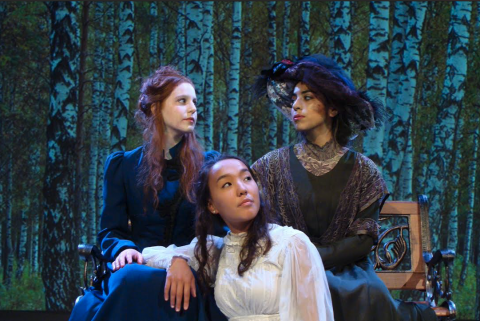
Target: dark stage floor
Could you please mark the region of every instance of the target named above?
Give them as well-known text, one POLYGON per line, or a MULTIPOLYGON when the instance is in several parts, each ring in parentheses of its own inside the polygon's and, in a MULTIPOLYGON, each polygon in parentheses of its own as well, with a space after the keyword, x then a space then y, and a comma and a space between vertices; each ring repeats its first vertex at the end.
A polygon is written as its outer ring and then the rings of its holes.
MULTIPOLYGON (((55 312, 33 311, 10 311, 0 310, 0 321, 68 321, 71 312, 55 312)), ((473 321, 471 320, 466 320, 456 319, 456 321, 473 321)))
POLYGON ((68 321, 71 312, 55 312, 33 311, 10 311, 0 310, 0 321, 60 321, 68 321))

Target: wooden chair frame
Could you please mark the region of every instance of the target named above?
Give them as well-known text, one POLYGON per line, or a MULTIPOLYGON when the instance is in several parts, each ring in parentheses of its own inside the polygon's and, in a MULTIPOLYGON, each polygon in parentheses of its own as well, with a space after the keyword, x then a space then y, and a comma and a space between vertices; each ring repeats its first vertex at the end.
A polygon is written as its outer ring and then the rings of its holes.
POLYGON ((373 249, 375 266, 377 274, 390 290, 416 290, 425 292, 425 301, 421 302, 433 308, 439 318, 446 320, 454 320, 456 316, 456 307, 452 299, 451 282, 455 252, 451 250, 438 250, 432 253, 430 235, 428 198, 424 195, 419 195, 418 202, 390 201, 385 203, 380 214, 380 226, 387 218, 403 217, 407 219, 407 224, 401 224, 387 227, 385 231, 379 235, 378 242, 373 249), (400 269, 400 265, 406 257, 410 257, 410 269, 400 269), (446 275, 442 279, 442 267, 446 275), (406 237, 404 231, 409 231, 406 237))

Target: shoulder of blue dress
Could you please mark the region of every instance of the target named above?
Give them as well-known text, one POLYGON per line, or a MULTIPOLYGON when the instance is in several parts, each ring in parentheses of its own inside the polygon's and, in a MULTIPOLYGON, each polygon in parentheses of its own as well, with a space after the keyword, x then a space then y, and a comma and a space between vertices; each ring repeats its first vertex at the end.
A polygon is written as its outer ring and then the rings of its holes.
POLYGON ((105 161, 105 166, 108 167, 109 167, 110 164, 120 164, 123 160, 125 152, 126 151, 116 151, 108 155, 108 156, 105 161))
POLYGON ((126 151, 124 154, 124 159, 125 163, 129 165, 133 165, 137 166, 139 165, 143 155, 143 146, 140 146, 130 151, 126 151))

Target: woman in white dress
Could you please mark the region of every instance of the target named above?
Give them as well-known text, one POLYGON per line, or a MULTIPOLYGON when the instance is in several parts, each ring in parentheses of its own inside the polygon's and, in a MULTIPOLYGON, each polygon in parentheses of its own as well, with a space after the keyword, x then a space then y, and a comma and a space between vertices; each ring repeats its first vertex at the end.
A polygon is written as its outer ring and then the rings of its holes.
MULTIPOLYGON (((304 233, 293 228, 270 224, 259 195, 259 189, 248 166, 240 158, 220 155, 206 162, 201 171, 196 185, 197 207, 196 237, 189 245, 178 247, 174 245, 167 247, 158 246, 145 248, 142 253, 147 265, 159 268, 169 268, 174 260, 185 260, 196 271, 201 286, 210 289, 214 287, 215 299, 220 310, 231 320, 253 321, 258 320, 325 320, 334 321, 331 299, 323 264, 317 250, 304 233), (230 230, 224 238, 213 237, 214 220, 218 220, 227 225, 230 230)), ((166 298, 170 299, 172 305, 183 297, 184 285, 171 283, 165 286, 166 298)))

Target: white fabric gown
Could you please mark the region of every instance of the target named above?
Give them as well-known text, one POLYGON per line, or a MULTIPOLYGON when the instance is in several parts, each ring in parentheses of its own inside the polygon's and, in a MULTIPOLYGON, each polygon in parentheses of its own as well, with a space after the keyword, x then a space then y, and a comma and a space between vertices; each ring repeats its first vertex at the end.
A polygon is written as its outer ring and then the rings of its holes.
MULTIPOLYGON (((260 256, 243 276, 239 276, 237 270, 240 260, 239 255, 246 233, 235 234, 229 233, 223 239, 213 236, 209 236, 210 252, 215 262, 210 273, 215 276, 214 290, 216 302, 220 310, 231 320, 254 321, 258 320, 305 321, 321 320, 326 321, 334 321, 333 311, 330 293, 322 261, 317 250, 304 233, 293 228, 270 224, 269 230, 272 243, 272 247, 266 255, 260 256)), ((173 257, 181 257, 187 260, 190 266, 197 271, 199 265, 194 256, 194 248, 198 239, 194 239, 189 245, 178 247, 171 245, 166 248, 160 246, 145 248, 142 253, 147 265, 159 268, 169 268, 173 257)))

